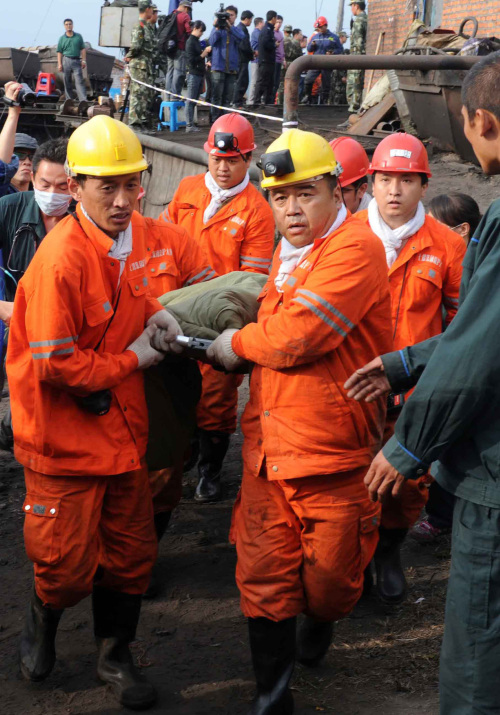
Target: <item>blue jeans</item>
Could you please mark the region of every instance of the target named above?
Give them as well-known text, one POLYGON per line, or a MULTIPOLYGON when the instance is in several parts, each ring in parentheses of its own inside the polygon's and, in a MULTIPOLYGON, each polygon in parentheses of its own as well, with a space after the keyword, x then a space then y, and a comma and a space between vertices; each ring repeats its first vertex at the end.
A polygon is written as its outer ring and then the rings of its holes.
POLYGON ((80 59, 63 56, 63 71, 64 87, 66 98, 70 99, 74 99, 74 94, 72 76, 74 74, 77 95, 79 100, 82 101, 87 99, 85 84, 82 71, 81 63, 80 59))
MULTIPOLYGON (((231 74, 219 71, 212 70, 212 89, 211 102, 214 104, 223 106, 227 108, 233 100, 234 88, 237 78, 237 73, 231 74)), ((216 108, 211 108, 211 119, 212 123, 220 116, 224 113, 224 111, 216 108)))
MULTIPOLYGON (((174 58, 168 58, 165 88, 170 91, 181 96, 186 74, 186 55, 185 50, 177 50, 174 58)), ((171 97, 172 100, 178 100, 178 97, 171 97)))
MULTIPOLYGON (((192 74, 188 74, 187 81, 187 98, 197 99, 199 98, 203 82, 203 76, 192 74)), ((195 103, 187 101, 186 104, 186 120, 187 126, 193 125, 195 103)))

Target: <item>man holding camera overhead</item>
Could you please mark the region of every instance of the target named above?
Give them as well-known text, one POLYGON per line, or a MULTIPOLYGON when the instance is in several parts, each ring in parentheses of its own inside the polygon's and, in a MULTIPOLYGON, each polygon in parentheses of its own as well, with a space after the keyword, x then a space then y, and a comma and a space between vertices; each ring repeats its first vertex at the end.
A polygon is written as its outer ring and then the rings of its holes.
MULTIPOLYGON (((221 106, 228 107, 233 100, 234 89, 238 74, 240 61, 239 52, 239 46, 244 37, 242 31, 234 25, 239 10, 231 4, 224 9, 221 2, 221 10, 215 14, 214 27, 210 35, 209 44, 212 48, 211 62, 212 90, 211 100, 213 104, 221 106)), ((211 123, 223 114, 223 110, 211 107, 211 123)))
POLYGON ((38 146, 36 139, 24 133, 16 133, 21 107, 21 100, 20 95, 23 85, 16 82, 6 82, 5 87, 5 95, 2 101, 8 109, 7 117, 0 135, 0 197, 19 192, 29 190, 31 178, 32 164, 32 158, 38 146))

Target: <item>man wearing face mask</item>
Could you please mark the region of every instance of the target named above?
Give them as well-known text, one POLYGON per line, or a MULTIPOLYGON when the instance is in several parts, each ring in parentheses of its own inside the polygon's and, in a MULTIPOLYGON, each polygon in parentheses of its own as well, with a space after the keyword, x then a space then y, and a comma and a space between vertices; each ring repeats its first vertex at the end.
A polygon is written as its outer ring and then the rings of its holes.
MULTIPOLYGON (((18 191, 0 199, 0 247, 4 260, 5 300, 0 300, 0 318, 9 326, 11 318, 17 286, 41 242, 45 236, 67 213, 71 198, 68 192, 67 179, 64 168, 67 140, 61 139, 47 141, 38 148, 29 164, 32 169, 28 176, 33 185, 33 191, 18 191)), ((10 407, 0 425, 0 448, 9 451, 13 450, 13 437, 10 412, 10 407)))
POLYGON ((12 316, 13 304, 17 286, 41 242, 45 236, 67 213, 71 198, 69 194, 64 166, 67 143, 66 139, 48 140, 38 148, 33 157, 31 178, 34 191, 17 192, 0 200, 0 246, 4 258, 6 290, 6 300, 0 302, 0 318, 8 325, 12 316))

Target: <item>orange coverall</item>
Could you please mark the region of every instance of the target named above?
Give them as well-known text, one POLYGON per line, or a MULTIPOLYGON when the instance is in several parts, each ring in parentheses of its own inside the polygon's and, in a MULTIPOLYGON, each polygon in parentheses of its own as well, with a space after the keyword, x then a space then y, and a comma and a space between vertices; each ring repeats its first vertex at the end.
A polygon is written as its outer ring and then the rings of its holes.
MULTIPOLYGON (((151 295, 157 298, 173 290, 210 280, 217 275, 208 263, 206 256, 199 244, 180 226, 165 222, 146 218, 145 222, 147 234, 147 263, 145 269, 149 282, 151 295)), ((182 481, 184 454, 180 454, 174 466, 149 472, 150 483, 155 513, 171 511, 177 506, 182 496, 182 481)))
MULTIPOLYGON (((396 260, 389 270, 389 282, 391 297, 394 349, 398 350, 422 341, 442 332, 443 328, 443 307, 445 311, 445 325, 449 324, 457 312, 463 260, 467 248, 463 238, 427 214, 423 227, 407 240, 396 260)), ((428 475, 416 480, 406 480, 400 499, 388 498, 383 506, 381 525, 389 529, 410 528, 418 519, 428 497, 428 475)), ((388 414, 384 443, 391 437, 399 413, 388 414)), ((355 214, 368 224, 368 210, 355 214)))
MULTIPOLYGON (((211 196, 205 184, 205 174, 199 174, 182 180, 163 218, 185 228, 204 250, 213 269, 220 275, 239 270, 268 274, 273 253, 275 225, 271 209, 267 202, 257 189, 251 184, 222 207, 207 223, 203 224, 203 215, 211 200, 211 196)), ((241 376, 224 374, 205 364, 200 364, 203 380, 203 391, 197 414, 198 427, 205 430, 232 433, 236 428, 237 406, 237 388, 242 382, 241 376)))
POLYGON ((145 220, 135 212, 132 218, 133 248, 119 280, 120 261, 107 255, 114 242, 85 217, 78 204, 79 224, 71 215, 61 221, 44 240, 19 285, 14 308, 7 357, 16 458, 25 468, 26 489, 24 534, 27 554, 34 563, 36 591, 43 603, 54 608, 68 608, 90 593, 97 570, 102 571, 101 586, 137 595, 147 588, 157 548, 147 470, 143 463, 148 433, 148 423, 142 374, 135 353, 126 349, 142 332, 148 319, 163 307, 150 296, 145 272, 146 252, 145 220), (83 408, 78 398, 107 388, 113 392, 109 413, 99 417, 83 408), (95 349, 108 326, 102 345, 95 349))
POLYGON ((379 505, 370 501, 363 480, 372 458, 381 445, 386 408, 384 399, 368 404, 349 400, 342 385, 362 360, 368 361, 392 346, 390 323, 390 301, 384 250, 380 241, 356 217, 350 217, 334 232, 322 240, 315 241, 311 254, 292 272, 279 294, 274 283, 280 263, 278 250, 275 255, 271 275, 263 291, 258 320, 233 335, 232 346, 236 354, 254 363, 250 384, 250 397, 242 420, 244 473, 240 494, 235 505, 231 533, 238 555, 236 578, 241 594, 242 611, 248 618, 265 617, 278 622, 303 611, 321 620, 336 620, 350 613, 362 592, 364 570, 374 554, 378 538, 379 505))

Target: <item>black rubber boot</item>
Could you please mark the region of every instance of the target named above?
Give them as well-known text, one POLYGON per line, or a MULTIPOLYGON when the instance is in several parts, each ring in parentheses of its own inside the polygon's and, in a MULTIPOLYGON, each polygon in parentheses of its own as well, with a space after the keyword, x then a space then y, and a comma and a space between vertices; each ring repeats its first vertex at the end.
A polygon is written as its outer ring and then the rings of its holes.
POLYGON ((63 610, 58 610, 45 607, 34 589, 28 606, 25 626, 21 635, 20 648, 20 666, 23 677, 35 682, 44 680, 52 670, 56 659, 55 646, 55 640, 57 629, 63 610))
POLYGON ((317 666, 326 654, 332 641, 333 629, 333 622, 321 622, 306 616, 299 628, 297 642, 297 660, 302 664, 311 667, 317 666))
POLYGON ((200 430, 200 456, 198 464, 199 481, 195 492, 194 499, 199 502, 212 502, 220 500, 221 494, 220 474, 223 462, 229 446, 230 436, 228 433, 213 431, 200 430))
POLYGON ((291 715, 294 710, 293 698, 289 685, 293 673, 295 658, 296 618, 290 618, 283 621, 275 622, 265 618, 248 619, 250 644, 257 691, 248 715, 291 715))
POLYGON ((397 604, 402 602, 406 596, 407 585, 401 561, 400 552, 400 548, 407 534, 408 529, 387 529, 381 526, 379 530, 380 539, 374 557, 377 585, 377 592, 382 601, 388 604, 397 604))
POLYGON ((156 702, 157 696, 155 688, 143 677, 134 664, 128 644, 134 640, 141 607, 141 596, 117 592, 94 585, 92 601, 94 617, 94 629, 98 651, 97 675, 104 682, 110 685, 113 692, 122 706, 135 710, 144 710, 149 708, 156 702))
MULTIPOLYGON (((157 560, 152 570, 149 586, 143 595, 143 598, 148 599, 153 599, 161 592, 162 574, 157 560)), ((169 523, 172 513, 170 510, 165 512, 161 512, 154 515, 154 521, 157 538, 159 543, 164 535, 169 523)))

